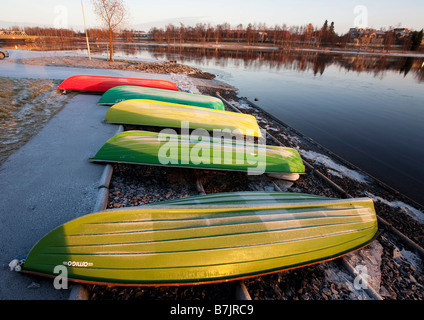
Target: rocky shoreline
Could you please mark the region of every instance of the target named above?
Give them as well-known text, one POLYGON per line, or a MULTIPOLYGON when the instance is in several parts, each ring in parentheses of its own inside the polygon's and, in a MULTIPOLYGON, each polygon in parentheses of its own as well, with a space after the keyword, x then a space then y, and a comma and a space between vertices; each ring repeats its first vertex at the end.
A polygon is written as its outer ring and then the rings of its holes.
MULTIPOLYGON (((199 191, 195 181, 200 181, 205 193, 263 190, 270 191, 277 189, 290 192, 301 192, 343 199, 346 195, 337 191, 317 175, 313 170, 307 169, 306 174, 294 183, 271 179, 265 176, 252 176, 242 173, 115 164, 109 190, 108 208, 114 208, 140 205, 177 198, 198 195, 199 191)), ((244 112, 255 116, 260 126, 265 129, 285 145, 297 149, 306 161, 354 197, 373 197, 377 213, 420 245, 424 246, 424 232, 421 224, 412 217, 414 203, 384 186, 356 168, 347 166, 318 144, 289 127, 276 121, 254 105, 237 96, 236 92, 217 88, 197 87, 202 93, 216 96, 217 90, 222 97, 244 112), (395 206, 394 203, 401 203, 405 206, 395 206)), ((247 279, 243 282, 253 300, 343 300, 374 299, 361 289, 355 289, 353 283, 355 278, 346 268, 341 258, 335 260, 305 267, 247 279)), ((369 270, 375 269, 369 281, 384 300, 422 300, 424 296, 424 279, 422 271, 422 262, 419 256, 390 233, 380 224, 381 235, 370 246, 348 255, 344 258, 356 265, 367 265, 369 270)), ((234 299, 235 282, 224 282, 219 284, 172 287, 111 287, 98 285, 90 286, 90 300, 223 300, 234 299)), ((152 130, 152 128, 136 127, 142 130, 152 130)), ((136 129, 127 125, 124 130, 136 129)), ((276 144, 273 140, 268 139, 267 143, 276 144)))

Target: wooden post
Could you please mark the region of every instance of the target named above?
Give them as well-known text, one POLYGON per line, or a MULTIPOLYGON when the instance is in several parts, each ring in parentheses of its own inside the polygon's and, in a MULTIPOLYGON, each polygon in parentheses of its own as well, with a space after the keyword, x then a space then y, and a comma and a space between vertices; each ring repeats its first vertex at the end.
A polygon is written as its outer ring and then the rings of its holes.
POLYGON ((83 17, 84 25, 84 29, 86 37, 87 48, 88 52, 89 60, 91 60, 91 55, 90 50, 88 37, 86 28, 85 17, 84 13, 83 4, 82 0, 81 0, 81 4, 83 17))

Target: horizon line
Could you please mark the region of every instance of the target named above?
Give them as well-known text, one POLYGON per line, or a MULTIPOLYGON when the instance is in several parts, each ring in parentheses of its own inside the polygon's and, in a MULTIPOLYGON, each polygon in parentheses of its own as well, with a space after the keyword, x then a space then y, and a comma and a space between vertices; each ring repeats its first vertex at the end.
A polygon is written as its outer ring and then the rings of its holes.
MULTIPOLYGON (((47 28, 59 29, 72 30, 82 32, 84 32, 84 25, 70 25, 62 27, 56 27, 52 24, 40 24, 29 22, 15 22, 2 20, 0 23, 0 29, 9 29, 13 27, 17 27, 21 29, 34 27, 47 28), (9 26, 4 26, 5 23, 9 26)), ((132 24, 121 29, 124 30, 143 31, 147 33, 153 28, 167 28, 165 27, 154 25, 154 22, 151 23, 147 22, 146 23, 132 24), (151 25, 147 31, 145 30, 148 28, 144 28, 136 27, 144 24, 147 25, 151 25)), ((420 29, 415 29, 410 27, 391 25, 389 26, 382 26, 378 28, 373 26, 368 26, 364 28, 357 27, 353 26, 347 28, 345 32, 340 34, 345 34, 349 32, 350 29, 354 28, 363 29, 388 30, 392 30, 398 28, 405 28, 411 31, 421 31, 424 27, 420 29)), ((288 29, 295 27, 306 26, 313 23, 305 23, 297 25, 287 25, 288 29)), ((96 25, 94 26, 87 26, 87 29, 103 29, 104 27, 96 25)), ((217 24, 205 23, 200 24, 211 24, 212 26, 216 26, 224 24, 216 23, 217 24)), ((188 24, 187 27, 194 27, 195 25, 188 24)), ((273 29, 273 27, 268 27, 264 30, 273 29)), ((169 23, 166 25, 179 25, 177 24, 169 23)), ((285 23, 280 24, 285 26, 285 23)), ((250 21, 246 26, 251 23, 250 21)), ((228 24, 233 27, 229 22, 228 24)), ((241 25, 245 26, 244 24, 241 25)))

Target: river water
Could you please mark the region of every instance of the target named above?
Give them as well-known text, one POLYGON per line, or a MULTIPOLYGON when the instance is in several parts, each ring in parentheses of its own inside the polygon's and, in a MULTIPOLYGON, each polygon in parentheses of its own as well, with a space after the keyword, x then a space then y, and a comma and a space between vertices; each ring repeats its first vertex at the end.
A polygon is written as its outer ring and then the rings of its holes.
MULTIPOLYGON (((370 174, 420 203, 424 203, 424 59, 420 58, 344 53, 322 53, 307 51, 251 50, 231 50, 219 48, 207 48, 155 46, 145 46, 129 44, 117 46, 115 53, 116 57, 134 57, 146 59, 174 60, 216 74, 218 79, 228 83, 239 89, 239 96, 246 97, 270 113, 370 174)), ((105 52, 105 46, 95 45, 91 47, 93 54, 105 52)))

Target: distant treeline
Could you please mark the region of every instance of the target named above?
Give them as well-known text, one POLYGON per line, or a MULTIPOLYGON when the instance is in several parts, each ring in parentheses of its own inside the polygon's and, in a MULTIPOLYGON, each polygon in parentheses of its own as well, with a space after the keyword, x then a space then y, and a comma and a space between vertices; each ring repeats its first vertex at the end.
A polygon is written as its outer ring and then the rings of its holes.
MULTIPOLYGON (((29 36, 49 37, 72 38, 85 37, 85 32, 77 31, 70 29, 63 28, 41 27, 26 27, 22 28, 18 26, 14 26, 9 28, 9 30, 19 31, 23 31, 29 36)), ((87 32, 91 37, 101 39, 107 39, 109 35, 107 30, 96 28, 92 29, 88 29, 87 32)))
POLYGON ((75 31, 71 29, 58 28, 36 27, 28 27, 20 28, 15 26, 10 28, 11 30, 20 31, 24 31, 27 35, 31 36, 50 37, 66 37, 71 38, 85 36, 85 34, 80 32, 75 31))
MULTIPOLYGON (((146 40, 169 44, 184 43, 241 43, 250 45, 267 44, 276 45, 282 47, 295 45, 328 46, 344 46, 349 43, 353 43, 357 45, 393 47, 397 46, 407 50, 419 50, 423 36, 423 31, 410 31, 404 27, 402 32, 393 29, 385 31, 372 29, 361 29, 351 28, 347 33, 340 35, 335 32, 334 22, 328 23, 327 19, 321 27, 314 26, 310 24, 298 26, 277 25, 270 27, 263 23, 255 24, 250 23, 246 26, 240 24, 234 27, 227 23, 215 25, 198 23, 194 26, 186 26, 181 23, 177 26, 170 24, 163 28, 153 28, 146 32, 125 29, 115 35, 116 39, 129 42, 146 40)), ((67 29, 32 27, 21 28, 15 25, 11 30, 24 31, 28 36, 71 38, 77 38, 86 36, 84 32, 67 29)), ((109 36, 108 30, 97 28, 92 28, 87 30, 90 40, 98 41, 107 40, 109 36)))
POLYGON ((245 43, 249 45, 266 44, 276 45, 281 47, 297 45, 324 46, 345 46, 349 43, 361 46, 377 46, 384 47, 388 49, 394 46, 400 47, 405 50, 419 50, 423 36, 423 30, 419 31, 411 31, 406 28, 400 28, 387 30, 365 29, 351 28, 347 33, 340 35, 335 32, 334 22, 329 23, 327 19, 321 27, 314 26, 311 24, 300 26, 296 26, 276 25, 272 27, 268 27, 264 24, 248 24, 246 27, 241 24, 233 28, 228 23, 220 24, 215 26, 197 23, 194 27, 181 25, 179 26, 169 25, 164 28, 152 28, 149 32, 149 36, 153 41, 168 43, 201 42, 210 42, 221 43, 226 42, 245 43))
POLYGON ((240 24, 233 28, 227 23, 215 25, 197 24, 194 27, 190 26, 175 26, 171 24, 164 28, 151 28, 150 33, 155 41, 164 42, 214 42, 218 43, 223 42, 240 42, 255 45, 255 44, 268 43, 276 45, 286 42, 301 41, 305 42, 310 41, 318 41, 321 43, 337 43, 345 37, 337 35, 334 30, 334 23, 328 25, 327 20, 322 28, 318 28, 311 25, 297 26, 276 25, 272 27, 267 27, 264 23, 254 24, 249 23, 246 27, 240 24))

